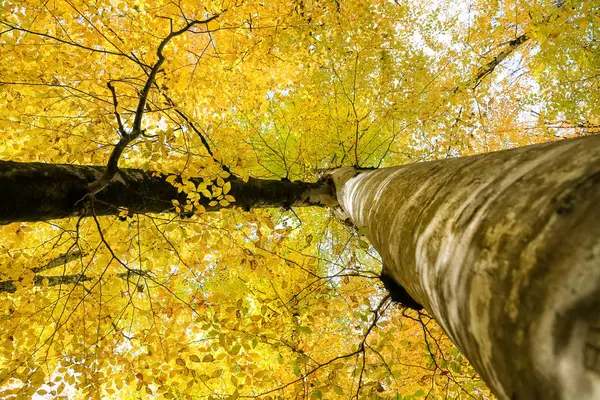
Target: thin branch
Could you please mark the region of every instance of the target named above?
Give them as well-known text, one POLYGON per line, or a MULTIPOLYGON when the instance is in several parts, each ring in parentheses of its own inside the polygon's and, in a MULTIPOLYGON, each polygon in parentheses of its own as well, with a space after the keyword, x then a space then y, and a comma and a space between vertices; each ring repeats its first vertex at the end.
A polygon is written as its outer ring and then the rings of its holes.
POLYGON ((210 156, 212 157, 215 162, 218 162, 223 170, 230 173, 231 172, 228 166, 221 163, 221 161, 216 159, 212 150, 208 142, 201 131, 199 130, 187 116, 187 115, 178 109, 174 108, 175 112, 184 119, 189 126, 197 135, 210 156))
POLYGON ((124 53, 111 51, 104 49, 97 49, 90 47, 74 42, 62 39, 58 37, 41 32, 34 31, 10 24, 5 21, 0 21, 0 24, 6 25, 9 29, 20 31, 34 35, 51 39, 57 41, 61 43, 83 49, 88 51, 93 52, 112 55, 118 56, 125 57, 137 63, 137 61, 130 56, 124 53))
POLYGON ((525 33, 508 42, 506 48, 503 50, 489 62, 485 65, 479 68, 477 74, 473 80, 473 84, 472 89, 476 89, 480 85, 484 78, 491 74, 500 63, 507 57, 515 51, 524 43, 529 39, 529 36, 525 33))
POLYGON ((142 134, 141 124, 149 93, 157 74, 165 60, 163 52, 164 48, 173 38, 186 32, 196 24, 205 24, 217 18, 221 14, 217 14, 203 21, 195 20, 188 23, 182 28, 176 31, 171 31, 161 42, 158 47, 156 52, 158 59, 152 68, 141 92, 133 123, 132 129, 129 133, 123 132, 119 141, 114 147, 109 159, 105 173, 99 178, 88 185, 88 195, 93 195, 99 192, 105 188, 115 176, 118 170, 118 163, 121 155, 127 146, 142 134))
MULTIPOLYGON (((346 354, 335 357, 323 363, 320 363, 315 367, 303 374, 298 378, 276 388, 252 395, 243 395, 238 397, 243 398, 255 398, 264 396, 276 392, 281 391, 290 386, 303 381, 307 378, 321 369, 334 363, 337 361, 353 357, 361 354, 362 352, 364 358, 365 347, 366 341, 368 336, 379 320, 382 314, 381 312, 383 307, 386 303, 389 305, 389 296, 385 296, 373 312, 375 316, 374 319, 363 336, 356 350, 346 354)), ((360 389, 360 380, 359 382, 359 391, 360 389)))
POLYGON ((125 54, 119 47, 117 44, 113 43, 113 41, 108 38, 85 14, 80 11, 75 6, 71 1, 67 0, 66 1, 68 5, 80 15, 81 19, 82 18, 105 40, 117 50, 121 53, 125 54))
POLYGON ((118 102, 115 89, 110 80, 107 84, 108 87, 111 92, 113 101, 114 109, 114 114, 118 124, 118 130, 121 135, 121 136, 126 135, 126 132, 123 125, 120 114, 119 114, 117 109, 118 105, 118 102))
POLYGON ((141 123, 146 102, 150 89, 159 70, 165 60, 163 53, 165 46, 169 43, 171 39, 184 33, 197 24, 206 24, 219 17, 219 13, 203 21, 195 20, 188 23, 182 28, 176 31, 171 31, 168 36, 163 39, 157 49, 158 60, 153 67, 143 88, 140 97, 133 125, 132 135, 141 130, 141 123))
POLYGON ((359 345, 358 351, 358 355, 362 354, 362 365, 357 386, 356 394, 355 394, 354 398, 359 399, 360 393, 362 387, 362 383, 364 371, 366 364, 366 356, 365 349, 366 341, 370 333, 378 323, 380 318, 391 303, 391 295, 386 295, 379 303, 375 310, 372 310, 374 317, 372 322, 369 326, 362 339, 359 345), (387 302, 386 308, 382 310, 382 309, 387 302))

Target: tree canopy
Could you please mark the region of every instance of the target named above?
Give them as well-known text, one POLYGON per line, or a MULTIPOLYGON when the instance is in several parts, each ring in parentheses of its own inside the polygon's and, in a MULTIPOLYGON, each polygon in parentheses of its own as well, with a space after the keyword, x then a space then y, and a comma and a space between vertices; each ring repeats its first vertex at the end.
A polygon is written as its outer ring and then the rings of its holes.
POLYGON ((428 315, 393 304, 379 279, 381 260, 360 232, 339 221, 329 209, 282 204, 280 208, 239 207, 231 186, 254 179, 317 182, 324 171, 343 166, 375 168, 486 152, 600 131, 600 5, 597 1, 519 2, 514 1, 424 2, 338 0, 216 1, 58 0, 54 1, 2 0, 0 20, 0 160, 101 166, 107 175, 91 183, 93 193, 102 191, 118 167, 148 170, 179 192, 166 213, 141 213, 122 208, 107 216, 94 210, 112 206, 91 202, 86 216, 35 222, 17 222, 0 226, 0 392, 4 398, 61 395, 74 398, 243 398, 492 398, 487 387, 428 315))

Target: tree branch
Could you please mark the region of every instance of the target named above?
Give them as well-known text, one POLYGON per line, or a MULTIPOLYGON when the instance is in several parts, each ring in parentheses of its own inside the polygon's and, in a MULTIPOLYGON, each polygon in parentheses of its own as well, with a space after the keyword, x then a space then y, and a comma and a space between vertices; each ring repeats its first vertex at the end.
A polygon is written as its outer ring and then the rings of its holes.
POLYGON ((184 33, 197 24, 205 24, 217 18, 221 14, 217 14, 205 20, 194 20, 189 22, 182 28, 176 31, 172 31, 161 42, 158 47, 156 52, 158 59, 152 68, 141 92, 132 127, 129 133, 123 131, 121 135, 120 139, 113 149, 108 161, 105 173, 98 179, 89 184, 87 194, 94 195, 102 190, 107 186, 117 173, 119 160, 123 152, 128 145, 139 137, 142 133, 141 125, 148 96, 157 74, 165 60, 163 50, 170 40, 184 33))
POLYGON ((62 265, 66 265, 66 264, 71 262, 84 256, 84 254, 77 248, 50 261, 43 266, 37 267, 31 269, 34 273, 38 273, 52 269, 62 265))
POLYGON ((111 81, 110 81, 106 83, 108 87, 111 92, 113 101, 114 109, 114 114, 117 121, 118 126, 118 130, 121 136, 126 135, 126 132, 123 125, 122 120, 117 108, 118 106, 118 102, 116 92, 114 86, 113 86, 111 81))
POLYGON ((62 39, 58 37, 41 32, 39 32, 23 28, 9 23, 5 21, 0 21, 0 24, 6 25, 11 30, 15 30, 27 33, 34 35, 51 39, 67 45, 73 46, 79 48, 92 52, 124 57, 129 59, 137 63, 140 63, 134 58, 126 54, 121 52, 117 52, 104 49, 98 49, 90 47, 74 42, 62 39))
MULTIPOLYGON (((52 286, 72 284, 77 284, 88 281, 94 280, 95 278, 82 274, 74 274, 72 275, 58 275, 54 276, 36 275, 34 278, 34 286, 44 286, 44 280, 48 281, 48 286, 52 286)), ((136 276, 139 277, 151 277, 150 271, 145 270, 129 269, 127 272, 119 273, 115 275, 121 279, 128 280, 132 277, 136 276)), ((20 280, 8 280, 6 281, 0 281, 0 292, 13 293, 17 290, 15 283, 20 280)))
POLYGON ((216 159, 212 150, 208 142, 202 133, 193 123, 187 116, 187 115, 175 107, 174 110, 175 112, 184 119, 184 120, 197 135, 205 148, 214 161, 220 164, 222 169, 227 172, 231 173, 230 168, 226 165, 222 164, 221 160, 216 159))
POLYGON ((484 78, 491 74, 500 63, 507 57, 515 51, 524 43, 529 39, 529 36, 525 33, 506 43, 506 47, 497 55, 489 62, 485 65, 479 68, 477 73, 475 77, 472 82, 473 82, 472 88, 473 90, 477 88, 484 78))
MULTIPOLYGON (((34 286, 44 286, 44 281, 47 280, 47 286, 54 286, 66 284, 77 284, 85 281, 89 281, 94 279, 83 274, 75 274, 73 275, 68 275, 48 276, 36 275, 34 278, 34 286)), ((0 281, 0 292, 15 293, 17 288, 15 283, 19 280, 9 280, 5 281, 0 281)))

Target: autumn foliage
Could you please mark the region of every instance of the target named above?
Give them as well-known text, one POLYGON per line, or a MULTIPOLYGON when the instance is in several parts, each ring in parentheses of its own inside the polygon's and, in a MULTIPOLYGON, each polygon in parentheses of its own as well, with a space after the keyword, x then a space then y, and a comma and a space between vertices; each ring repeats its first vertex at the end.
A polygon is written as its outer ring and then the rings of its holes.
POLYGON ((0 398, 31 398, 34 394, 75 398, 382 398, 387 399, 492 397, 464 358, 429 317, 391 303, 378 278, 381 266, 378 256, 357 230, 341 223, 325 208, 226 209, 209 213, 199 199, 227 208, 236 202, 229 180, 254 178, 317 181, 322 171, 340 166, 379 167, 485 152, 600 131, 600 15, 598 2, 578 0, 530 5, 525 2, 420 2, 340 0, 212 1, 59 0, 55 1, 7 0, 0 2, 0 160, 107 166, 120 142, 119 166, 154 171, 187 195, 185 201, 173 201, 171 213, 146 215, 120 210, 120 216, 95 216, 92 200, 86 217, 0 226, 0 398))

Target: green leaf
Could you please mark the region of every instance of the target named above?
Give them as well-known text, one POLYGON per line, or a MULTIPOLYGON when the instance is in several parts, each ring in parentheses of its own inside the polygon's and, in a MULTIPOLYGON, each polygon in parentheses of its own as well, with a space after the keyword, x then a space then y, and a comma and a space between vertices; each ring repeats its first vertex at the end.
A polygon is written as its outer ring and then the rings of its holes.
POLYGON ((231 354, 235 355, 239 353, 241 349, 241 346, 238 344, 237 344, 233 346, 230 351, 231 354))
POLYGON ((312 329, 306 326, 302 326, 298 329, 302 332, 307 334, 311 334, 312 333, 312 329))

